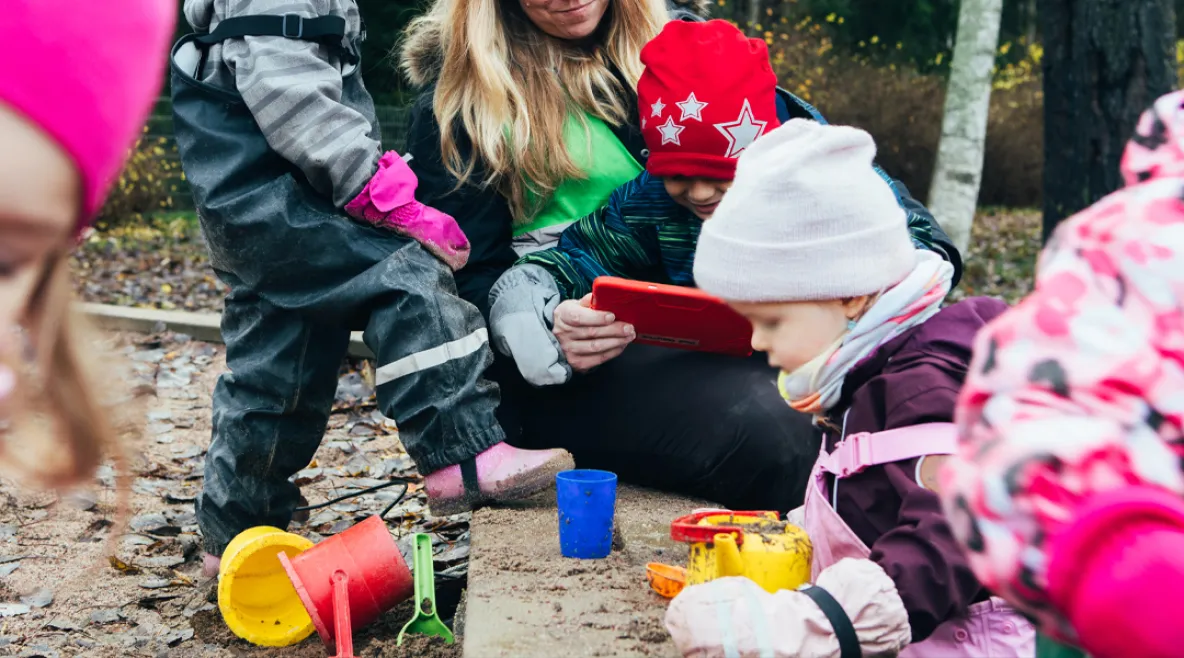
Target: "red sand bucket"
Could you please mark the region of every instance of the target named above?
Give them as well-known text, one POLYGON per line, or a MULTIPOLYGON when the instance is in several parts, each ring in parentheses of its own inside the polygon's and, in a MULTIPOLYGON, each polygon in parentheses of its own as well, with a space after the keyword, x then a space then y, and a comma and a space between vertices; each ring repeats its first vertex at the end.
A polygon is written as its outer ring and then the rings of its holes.
MULTIPOLYGON (((348 609, 345 614, 345 620, 353 619, 353 627, 360 628, 372 623, 384 612, 412 596, 414 586, 412 576, 398 547, 381 518, 374 515, 341 533, 325 540, 293 558, 280 554, 280 560, 325 645, 332 651, 337 630, 334 597, 334 574, 341 571, 346 578, 338 578, 338 590, 348 590, 348 609)), ((352 628, 344 628, 344 634, 351 634, 352 628)))

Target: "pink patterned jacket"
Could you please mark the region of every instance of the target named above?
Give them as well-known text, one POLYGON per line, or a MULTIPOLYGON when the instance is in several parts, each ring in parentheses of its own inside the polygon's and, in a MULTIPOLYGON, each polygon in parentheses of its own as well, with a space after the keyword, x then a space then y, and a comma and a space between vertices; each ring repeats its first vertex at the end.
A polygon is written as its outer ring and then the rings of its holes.
MULTIPOLYGON (((962 439, 961 451, 941 472, 945 509, 980 581, 1037 620, 1046 634, 1073 643, 1081 639, 1063 600, 1050 585, 1051 544, 1071 534, 1093 499, 1120 490, 1166 491, 1169 506, 1183 494, 1184 413, 1184 91, 1163 97, 1142 117, 1123 158, 1122 169, 1127 186, 1060 225, 1039 259, 1036 292, 981 331, 956 416, 962 439)), ((1104 543, 1104 533, 1089 538, 1104 543)))

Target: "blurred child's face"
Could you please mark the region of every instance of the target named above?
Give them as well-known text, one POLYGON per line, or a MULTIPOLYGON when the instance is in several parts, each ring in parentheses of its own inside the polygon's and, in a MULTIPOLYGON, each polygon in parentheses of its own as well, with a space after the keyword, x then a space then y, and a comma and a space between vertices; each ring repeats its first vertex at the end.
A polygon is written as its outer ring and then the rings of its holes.
POLYGON ((753 324, 752 348, 767 353, 770 365, 788 373, 795 371, 821 354, 846 331, 849 320, 859 317, 868 303, 867 296, 853 299, 801 302, 767 303, 729 302, 732 307, 753 324))
POLYGON ((663 179, 665 188, 670 197, 680 205, 689 209, 702 220, 710 219, 724 195, 731 186, 734 181, 696 177, 671 176, 663 179))
POLYGON ((10 328, 22 322, 32 294, 47 270, 51 259, 69 245, 80 208, 80 182, 71 160, 59 146, 37 128, 4 106, 0 104, 0 353, 11 335, 10 328))

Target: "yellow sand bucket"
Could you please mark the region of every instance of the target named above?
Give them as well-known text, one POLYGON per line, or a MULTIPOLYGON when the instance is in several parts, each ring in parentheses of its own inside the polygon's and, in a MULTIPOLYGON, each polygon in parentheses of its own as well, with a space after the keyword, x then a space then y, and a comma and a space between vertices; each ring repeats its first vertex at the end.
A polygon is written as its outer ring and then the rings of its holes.
POLYGON ((770 593, 785 589, 794 589, 809 581, 813 547, 805 531, 794 525, 780 520, 776 512, 708 510, 682 517, 672 522, 671 535, 674 540, 690 543, 690 551, 687 570, 687 585, 701 584, 720 577, 741 576, 748 577, 770 593))
POLYGON ((264 646, 281 647, 298 643, 314 632, 314 624, 287 575, 278 557, 281 552, 292 558, 315 545, 309 539, 268 526, 258 526, 243 531, 230 542, 221 559, 218 589, 218 603, 224 621, 235 635, 253 644, 264 646))

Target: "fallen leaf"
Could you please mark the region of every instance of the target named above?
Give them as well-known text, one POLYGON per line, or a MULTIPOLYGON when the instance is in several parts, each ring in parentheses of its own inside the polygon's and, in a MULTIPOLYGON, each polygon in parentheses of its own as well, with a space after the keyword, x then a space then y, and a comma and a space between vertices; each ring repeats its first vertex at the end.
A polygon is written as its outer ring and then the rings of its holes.
POLYGON ((137 606, 144 609, 155 610, 157 605, 161 603, 179 598, 181 595, 156 595, 152 596, 144 597, 137 601, 137 606))
POLYGON ((153 435, 161 435, 171 433, 176 427, 170 423, 150 423, 146 428, 147 432, 153 435))
POLYGON ((82 542, 94 542, 102 540, 101 534, 105 534, 104 531, 112 526, 113 522, 104 518, 100 518, 91 522, 86 529, 78 536, 77 541, 82 542))
POLYGON ((339 517, 339 515, 329 510, 321 510, 312 517, 309 520, 306 525, 313 527, 318 527, 336 521, 339 517))
POLYGON ((192 511, 184 511, 170 514, 170 523, 177 526, 185 526, 197 524, 196 514, 192 511))
POLYGON ((25 604, 11 603, 0 603, 0 617, 8 617, 21 615, 29 613, 31 611, 31 607, 25 604))
POLYGON ((126 575, 136 575, 142 573, 142 569, 140 567, 126 563, 117 556, 112 555, 108 557, 110 565, 116 570, 126 575))
POLYGON ((118 609, 103 609, 92 612, 88 620, 94 624, 105 624, 114 623, 120 621, 123 617, 118 609))
POLYGON ((173 584, 169 579, 159 578, 149 578, 138 583, 141 588, 150 589, 161 589, 169 587, 173 584))
POLYGON ((9 564, 0 565, 0 577, 6 577, 10 575, 16 571, 19 567, 21 563, 18 560, 17 562, 7 563, 9 564))
POLYGON ((164 643, 171 647, 194 637, 194 630, 191 628, 185 628, 176 630, 164 636, 162 640, 164 643))
POLYGON ((202 448, 197 446, 191 446, 191 447, 179 449, 174 449, 172 459, 176 461, 181 461, 205 454, 206 451, 202 448))
POLYGON ((171 568, 184 563, 185 559, 179 556, 158 556, 154 557, 142 558, 138 560, 140 566, 151 568, 171 568))
POLYGON ((97 498, 93 492, 85 491, 77 491, 64 496, 64 501, 70 506, 81 511, 89 511, 94 509, 97 505, 97 498))
POLYGON ((328 531, 329 534, 337 534, 343 532, 353 526, 355 523, 351 520, 342 520, 333 524, 328 531))
POLYGON ((50 606, 54 599, 54 594, 49 588, 39 588, 30 594, 20 597, 20 601, 35 608, 42 608, 50 606))
POLYGON ((434 557, 434 562, 451 563, 468 558, 470 551, 470 546, 467 544, 457 544, 445 549, 434 557))
POLYGON ((57 618, 45 624, 46 628, 65 631, 75 631, 80 629, 81 625, 67 618, 57 618))
POLYGON ((158 540, 144 535, 136 534, 131 534, 125 535, 121 538, 121 542, 122 542, 130 546, 148 546, 157 542, 158 540))

